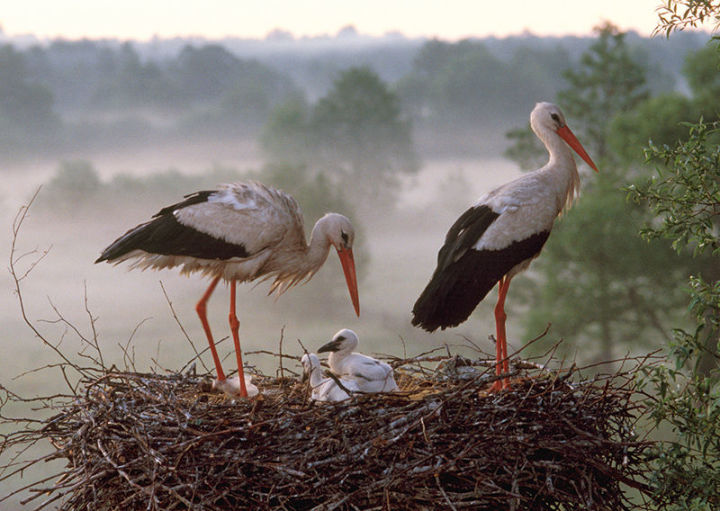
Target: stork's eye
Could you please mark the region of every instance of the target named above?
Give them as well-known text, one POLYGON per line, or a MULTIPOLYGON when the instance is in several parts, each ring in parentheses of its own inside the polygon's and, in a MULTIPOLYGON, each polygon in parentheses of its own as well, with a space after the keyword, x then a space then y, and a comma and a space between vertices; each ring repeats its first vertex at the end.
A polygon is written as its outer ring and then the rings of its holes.
POLYGON ((346 339, 345 337, 341 335, 341 336, 336 337, 335 340, 336 341, 342 341, 346 339))
POLYGON ((552 112, 551 117, 555 122, 556 122, 560 123, 560 119, 558 115, 559 114, 553 113, 552 112))
POLYGON ((344 243, 347 244, 349 240, 349 237, 347 233, 343 231, 341 233, 341 237, 344 243))

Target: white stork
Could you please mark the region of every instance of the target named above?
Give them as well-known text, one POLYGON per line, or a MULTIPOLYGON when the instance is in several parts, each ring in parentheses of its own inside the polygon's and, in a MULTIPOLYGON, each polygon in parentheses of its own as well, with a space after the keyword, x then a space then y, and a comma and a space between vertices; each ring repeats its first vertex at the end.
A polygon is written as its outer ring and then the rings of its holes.
POLYGON ((360 391, 365 393, 390 392, 398 389, 391 366, 384 362, 360 353, 352 352, 358 346, 358 337, 355 332, 349 329, 342 329, 334 335, 332 340, 318 349, 318 352, 330 352, 328 363, 331 371, 341 379, 354 381, 360 391))
MULTIPOLYGON (((325 262, 331 246, 337 250, 355 311, 359 316, 359 303, 353 251, 354 229, 347 217, 329 212, 315 223, 308 245, 306 241, 301 211, 295 199, 282 191, 254 182, 221 185, 215 190, 198 192, 185 196, 185 200, 162 209, 149 221, 130 230, 106 248, 95 262, 107 261, 113 263, 134 259, 131 268, 149 268, 158 269, 182 266, 181 273, 199 272, 213 279, 196 308, 209 343, 219 382, 226 380, 206 316, 206 304, 221 278, 230 283, 230 309, 229 320, 234 342, 238 367, 239 396, 247 396, 238 331, 239 323, 236 314, 236 283, 275 277, 269 293, 281 294, 291 287, 311 278, 325 262)), ((220 383, 221 388, 229 387, 220 383)))
POLYGON ((320 364, 317 354, 311 353, 302 355, 301 361, 304 371, 304 378, 309 378, 309 382, 311 387, 311 399, 317 401, 336 402, 348 399, 350 396, 347 391, 358 391, 359 389, 355 381, 350 379, 339 379, 342 387, 338 385, 336 381, 329 377, 324 376, 320 364))
POLYGON ((251 382, 252 376, 244 373, 244 382, 247 395, 245 396, 242 395, 242 386, 240 382, 239 374, 222 380, 215 380, 212 385, 213 389, 219 390, 234 398, 245 397, 253 397, 259 394, 259 388, 251 382))
MULTIPOLYGON (((551 231, 554 221, 561 212, 570 206, 579 190, 579 175, 570 147, 597 172, 597 167, 568 127, 560 109, 554 104, 543 102, 537 104, 530 115, 530 123, 534 132, 544 144, 549 154, 549 160, 546 165, 484 195, 464 213, 451 227, 439 252, 437 266, 430 281, 414 305, 412 324, 430 331, 456 326, 465 321, 478 304, 498 282, 498 300, 495 310, 497 335, 496 344, 496 375, 509 373, 506 342, 504 304, 511 278, 528 267, 532 260, 538 256, 551 231)), ((494 383, 493 390, 510 387, 506 377, 494 383)))

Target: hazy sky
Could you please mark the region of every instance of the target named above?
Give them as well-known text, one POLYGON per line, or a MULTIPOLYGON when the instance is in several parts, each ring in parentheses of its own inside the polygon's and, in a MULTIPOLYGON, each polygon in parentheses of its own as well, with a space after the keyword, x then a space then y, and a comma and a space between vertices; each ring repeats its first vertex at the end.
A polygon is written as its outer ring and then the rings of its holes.
POLYGON ((41 37, 90 38, 113 37, 124 39, 147 39, 157 35, 162 37, 200 35, 212 38, 225 36, 262 37, 274 29, 288 30, 297 36, 334 35, 343 26, 354 25, 359 32, 372 35, 381 35, 389 31, 399 31, 409 36, 433 36, 453 40, 467 36, 510 35, 529 31, 538 35, 587 34, 603 20, 610 20, 624 30, 634 29, 644 35, 651 34, 657 20, 656 10, 663 0, 366 0, 5 0, 0 11, 0 25, 7 35, 33 34, 41 37))

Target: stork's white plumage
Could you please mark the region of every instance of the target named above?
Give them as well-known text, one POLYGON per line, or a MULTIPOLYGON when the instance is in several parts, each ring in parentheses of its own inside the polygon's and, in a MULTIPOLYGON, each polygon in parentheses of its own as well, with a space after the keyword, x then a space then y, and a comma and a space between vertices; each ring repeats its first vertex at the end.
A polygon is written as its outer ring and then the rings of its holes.
POLYGON ((347 391, 353 392, 359 390, 357 384, 354 380, 339 378, 340 383, 342 387, 333 379, 324 375, 317 354, 311 353, 309 354, 304 354, 301 360, 303 366, 304 374, 309 380, 311 388, 311 399, 317 401, 337 402, 348 399, 350 396, 347 391))
POLYGON ((212 388, 223 392, 232 398, 249 397, 253 397, 259 394, 259 388, 251 382, 252 376, 244 373, 244 383, 247 395, 245 397, 242 393, 242 386, 240 382, 239 374, 232 377, 221 380, 215 380, 213 383, 212 388))
MULTIPOLYGON (((465 321, 478 304, 495 285, 499 283, 498 301, 495 311, 497 333, 496 346, 496 371, 498 375, 508 373, 504 303, 511 278, 528 267, 531 261, 538 256, 549 235, 555 220, 560 213, 571 205, 579 189, 579 176, 570 148, 574 149, 596 172, 597 168, 580 143, 567 126, 564 116, 556 105, 544 102, 536 105, 529 118, 532 129, 548 150, 549 160, 546 165, 484 195, 463 214, 448 231, 443 247, 439 250, 437 267, 429 283, 414 305, 412 324, 430 331, 455 326, 465 321)), ((501 379, 493 386, 495 390, 509 387, 508 379, 501 379)))
POLYGON ((391 366, 372 357, 352 351, 358 346, 358 337, 355 332, 349 329, 342 329, 334 335, 332 340, 318 349, 318 352, 330 352, 328 363, 331 371, 336 375, 344 380, 353 380, 361 392, 371 393, 382 392, 390 392, 398 389, 391 366))
POLYGON ((282 191, 254 182, 222 185, 215 190, 198 192, 185 196, 185 200, 160 210, 151 220, 132 229, 108 246, 95 262, 107 261, 113 263, 134 259, 131 268, 170 268, 181 265, 181 273, 199 272, 212 278, 212 282, 196 307, 210 346, 219 381, 224 381, 225 377, 206 316, 206 305, 220 278, 230 283, 230 322, 238 364, 240 395, 247 396, 238 332, 239 324, 236 314, 236 282, 275 278, 269 292, 281 294, 291 287, 311 278, 325 262, 331 246, 337 250, 355 311, 359 316, 359 305, 356 274, 353 256, 354 229, 347 217, 330 212, 318 220, 312 231, 310 242, 306 243, 302 214, 295 199, 282 191))

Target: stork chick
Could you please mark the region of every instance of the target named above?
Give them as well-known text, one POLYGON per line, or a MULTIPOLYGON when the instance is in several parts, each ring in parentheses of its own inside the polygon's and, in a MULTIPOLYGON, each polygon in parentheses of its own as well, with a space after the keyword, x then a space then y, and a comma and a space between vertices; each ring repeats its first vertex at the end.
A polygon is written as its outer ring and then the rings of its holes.
POLYGON ((391 366, 372 357, 352 351, 358 346, 358 335, 350 329, 342 329, 334 335, 331 341, 319 348, 318 352, 330 352, 328 360, 330 370, 340 378, 354 381, 360 391, 367 393, 390 392, 398 389, 391 366))
POLYGON ((347 391, 353 392, 360 390, 354 380, 344 379, 339 380, 342 386, 341 388, 336 381, 329 377, 324 376, 317 354, 311 353, 309 354, 304 354, 301 360, 304 371, 304 378, 309 378, 309 382, 311 387, 311 399, 315 401, 337 402, 348 399, 350 396, 347 391))

